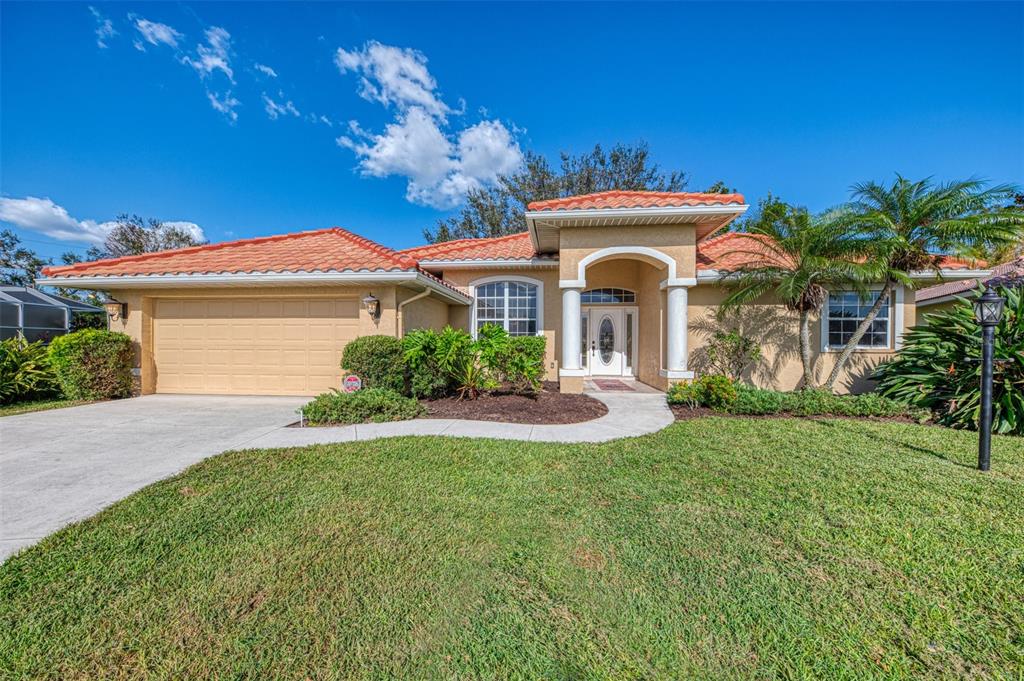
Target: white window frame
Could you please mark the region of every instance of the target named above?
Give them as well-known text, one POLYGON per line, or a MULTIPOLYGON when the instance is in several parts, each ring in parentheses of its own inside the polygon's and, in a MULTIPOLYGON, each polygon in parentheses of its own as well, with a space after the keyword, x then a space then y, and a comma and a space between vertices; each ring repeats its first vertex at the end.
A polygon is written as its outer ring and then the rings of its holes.
MULTIPOLYGON (((492 283, 501 282, 512 282, 532 285, 536 287, 537 302, 536 309, 537 313, 536 336, 544 336, 544 286, 543 281, 529 277, 513 275, 494 275, 473 280, 468 286, 468 292, 473 301, 470 316, 470 331, 473 337, 477 338, 477 302, 476 289, 481 286, 492 283)), ((507 310, 507 291, 506 293, 506 312, 507 310)), ((506 317, 505 324, 508 321, 506 317)))
POLYGON ((592 305, 596 306, 607 305, 613 306, 618 305, 636 305, 636 291, 631 289, 615 286, 604 286, 600 287, 588 288, 581 292, 581 305, 592 305), (598 291, 619 291, 633 295, 633 301, 607 302, 587 302, 583 300, 587 293, 597 292, 598 291))
MULTIPOLYGON (((904 286, 896 286, 893 293, 887 303, 890 307, 888 321, 887 346, 858 345, 854 347, 855 351, 864 351, 885 352, 900 348, 902 344, 904 286)), ((830 316, 830 300, 826 297, 821 316, 819 326, 822 352, 841 352, 844 346, 834 346, 829 344, 829 337, 828 324, 830 316)), ((873 291, 882 291, 883 285, 875 285, 868 288, 873 291)), ((851 291, 846 288, 827 292, 838 294, 851 291)))

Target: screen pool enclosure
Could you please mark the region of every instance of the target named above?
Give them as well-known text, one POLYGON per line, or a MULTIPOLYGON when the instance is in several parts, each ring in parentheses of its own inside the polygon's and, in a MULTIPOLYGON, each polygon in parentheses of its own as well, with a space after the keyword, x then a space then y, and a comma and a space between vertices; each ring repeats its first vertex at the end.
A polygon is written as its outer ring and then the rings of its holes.
POLYGON ((69 298, 53 294, 44 293, 36 289, 26 287, 0 286, 0 340, 14 337, 22 334, 30 343, 39 340, 47 341, 55 336, 67 333, 70 329, 73 313, 104 313, 104 309, 69 298))

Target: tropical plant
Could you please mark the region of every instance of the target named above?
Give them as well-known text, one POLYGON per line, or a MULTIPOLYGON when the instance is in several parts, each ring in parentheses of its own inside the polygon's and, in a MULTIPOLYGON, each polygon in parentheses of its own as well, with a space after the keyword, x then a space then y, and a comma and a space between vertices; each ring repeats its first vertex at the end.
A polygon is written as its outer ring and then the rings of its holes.
POLYGON ((451 379, 447 372, 442 370, 437 361, 438 333, 432 329, 417 329, 407 333, 402 340, 403 357, 407 368, 409 393, 414 397, 420 399, 431 399, 441 397, 448 392, 451 379))
MULTIPOLYGON (((904 334, 903 344, 895 359, 879 366, 875 373, 879 393, 933 410, 938 423, 956 428, 976 429, 980 413, 981 331, 969 299, 961 299, 952 309, 924 315, 922 322, 904 334)), ((1004 316, 995 330, 993 384, 993 433, 1024 434, 1024 288, 1000 287, 996 289, 1006 300, 1004 316)))
POLYGON ((47 348, 42 342, 29 343, 20 335, 0 341, 0 404, 5 404, 43 397, 53 394, 59 387, 49 359, 47 348))
POLYGON ((721 315, 773 293, 787 308, 799 315, 799 346, 803 372, 803 388, 814 387, 814 379, 810 322, 812 315, 820 313, 831 287, 841 287, 866 293, 868 282, 878 274, 876 261, 868 256, 874 246, 837 222, 835 212, 814 217, 805 209, 775 201, 764 206, 765 213, 756 222, 748 225, 748 236, 742 237, 744 245, 736 248, 742 262, 726 279, 730 292, 720 308, 721 315))
POLYGON ((734 381, 738 381, 746 370, 761 358, 762 354, 760 347, 755 340, 743 335, 737 328, 730 331, 715 331, 705 350, 708 360, 708 364, 715 373, 725 375, 734 381))
POLYGON ((691 382, 676 383, 670 387, 667 398, 669 404, 688 406, 692 408, 696 406, 703 406, 720 411, 727 411, 737 397, 737 388, 734 382, 727 376, 710 374, 702 376, 691 382))
POLYGON ((853 202, 845 207, 837 223, 867 238, 876 247, 873 252, 883 285, 881 292, 838 356, 832 371, 824 384, 831 390, 855 349, 897 286, 913 284, 913 273, 927 270, 938 271, 944 258, 943 253, 958 252, 980 247, 996 247, 1019 239, 1024 229, 1024 211, 1011 203, 1016 189, 1008 184, 990 187, 980 180, 957 181, 936 185, 929 179, 912 182, 898 175, 890 186, 868 181, 853 186, 853 202))
POLYGON ((347 372, 358 376, 366 388, 382 388, 405 392, 405 365, 403 361, 403 346, 400 340, 391 336, 375 335, 357 337, 347 344, 343 351, 340 367, 347 372))
POLYGON ((71 399, 106 399, 127 397, 131 395, 133 384, 132 369, 134 362, 134 351, 131 337, 123 333, 92 329, 85 329, 57 337, 49 345, 49 358, 65 396, 71 399))

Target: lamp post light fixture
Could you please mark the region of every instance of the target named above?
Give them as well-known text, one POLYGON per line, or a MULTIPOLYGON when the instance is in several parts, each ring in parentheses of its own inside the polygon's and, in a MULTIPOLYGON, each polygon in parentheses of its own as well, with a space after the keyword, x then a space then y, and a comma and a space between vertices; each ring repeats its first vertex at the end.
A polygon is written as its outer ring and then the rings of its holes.
POLYGON ((109 320, 112 322, 126 319, 127 315, 127 303, 120 302, 111 297, 107 297, 107 299, 103 302, 103 306, 107 314, 109 320))
POLYGON ((375 322, 380 318, 381 313, 380 300, 371 294, 369 294, 361 300, 370 316, 375 322))
POLYGON ((982 471, 988 471, 990 467, 991 432, 992 424, 993 346, 995 329, 1002 317, 1005 300, 988 284, 983 295, 975 299, 973 304, 975 317, 982 329, 981 413, 979 420, 979 446, 978 469, 982 471))

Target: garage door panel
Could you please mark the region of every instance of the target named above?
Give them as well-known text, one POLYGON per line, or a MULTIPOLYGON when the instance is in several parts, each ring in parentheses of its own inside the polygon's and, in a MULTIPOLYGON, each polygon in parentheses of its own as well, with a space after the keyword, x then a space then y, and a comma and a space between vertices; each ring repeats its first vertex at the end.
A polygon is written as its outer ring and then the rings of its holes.
POLYGON ((345 344, 358 335, 358 299, 268 299, 202 299, 188 300, 160 299, 156 301, 154 320, 154 357, 157 367, 157 392, 197 392, 251 394, 314 394, 340 384, 340 357, 345 344))

